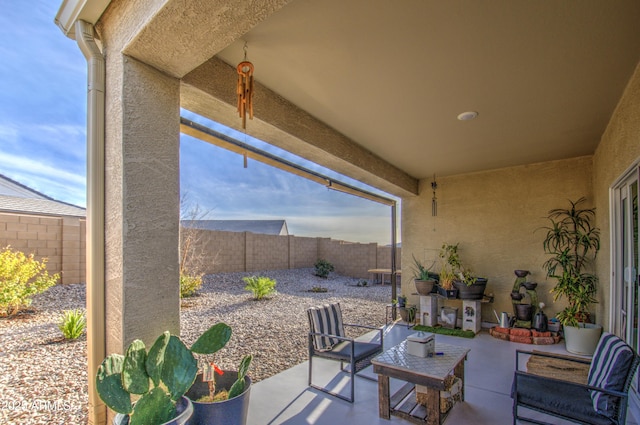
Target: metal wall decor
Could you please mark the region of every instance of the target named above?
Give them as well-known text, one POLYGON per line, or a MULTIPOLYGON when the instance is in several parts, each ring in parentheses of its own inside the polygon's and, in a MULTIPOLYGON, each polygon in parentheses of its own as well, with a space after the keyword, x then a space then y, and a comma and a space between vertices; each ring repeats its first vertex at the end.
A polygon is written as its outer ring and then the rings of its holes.
POLYGON ((245 42, 244 49, 244 60, 237 65, 238 80, 237 83, 237 104, 239 115, 242 119, 242 128, 246 130, 246 117, 248 112, 250 119, 253 119, 253 106, 252 101, 254 84, 253 79, 254 66, 251 62, 247 61, 247 45, 245 42))

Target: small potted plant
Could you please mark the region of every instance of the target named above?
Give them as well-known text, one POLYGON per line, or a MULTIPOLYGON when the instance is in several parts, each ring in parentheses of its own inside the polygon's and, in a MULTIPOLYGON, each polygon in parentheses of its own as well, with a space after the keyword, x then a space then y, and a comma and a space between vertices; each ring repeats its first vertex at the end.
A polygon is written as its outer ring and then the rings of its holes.
POLYGON ((457 245, 451 245, 443 244, 439 254, 440 263, 439 282, 438 293, 445 298, 456 298, 458 293, 458 289, 454 288, 454 281, 456 277, 456 273, 458 261, 457 250, 457 245))
POLYGON ((600 230, 592 224, 595 217, 595 208, 581 208, 586 199, 583 197, 574 202, 570 200, 570 207, 566 209, 553 209, 548 212, 549 226, 544 228, 547 232, 543 244, 544 252, 550 256, 543 265, 548 277, 556 280, 556 286, 551 290, 555 301, 565 296, 568 303, 565 309, 556 315, 563 327, 567 351, 577 354, 592 355, 600 338, 602 326, 589 323, 590 319, 589 305, 597 302, 596 298, 598 278, 589 267, 595 259, 600 246, 600 230))
POLYGON ((468 300, 482 300, 487 283, 487 279, 475 276, 470 268, 463 266, 458 253, 458 243, 454 245, 444 244, 441 250, 440 256, 447 265, 449 270, 453 272, 454 276, 453 286, 458 290, 458 298, 468 300))
POLYGON ((414 281, 417 291, 419 295, 427 295, 431 294, 437 282, 438 276, 436 273, 431 272, 431 268, 424 265, 413 255, 412 255, 414 263, 414 281))
POLYGON ((190 400, 184 396, 195 380, 198 371, 197 362, 193 354, 211 354, 226 344, 231 329, 223 322, 214 325, 201 335, 191 347, 187 348, 181 339, 167 331, 158 337, 148 351, 141 340, 135 340, 128 347, 124 355, 112 354, 106 357, 98 369, 96 376, 96 389, 103 402, 117 414, 114 420, 114 425, 159 425, 163 424, 180 425, 187 424, 193 412, 193 406, 190 400))

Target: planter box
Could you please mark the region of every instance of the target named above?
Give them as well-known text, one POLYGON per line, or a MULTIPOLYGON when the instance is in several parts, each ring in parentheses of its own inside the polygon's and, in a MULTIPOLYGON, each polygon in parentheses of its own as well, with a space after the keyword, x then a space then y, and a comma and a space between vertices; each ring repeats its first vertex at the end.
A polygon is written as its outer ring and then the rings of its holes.
POLYGON ((458 289, 458 298, 465 300, 482 300, 483 298, 487 283, 487 279, 483 278, 477 278, 475 283, 468 285, 461 281, 455 281, 453 282, 456 289, 458 289))

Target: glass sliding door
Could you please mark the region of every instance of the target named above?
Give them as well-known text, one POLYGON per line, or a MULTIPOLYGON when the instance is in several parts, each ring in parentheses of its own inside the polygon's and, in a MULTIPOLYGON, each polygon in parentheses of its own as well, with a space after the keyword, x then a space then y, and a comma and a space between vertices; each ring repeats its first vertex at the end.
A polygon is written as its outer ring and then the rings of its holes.
MULTIPOLYGON (((611 208, 612 216, 611 231, 612 229, 611 248, 612 280, 611 292, 611 331, 627 341, 636 351, 640 351, 640 313, 638 301, 640 297, 640 287, 639 264, 640 260, 638 200, 640 169, 638 164, 621 178, 612 189, 612 203, 611 208)), ((630 407, 635 418, 640 418, 640 384, 636 375, 632 386, 630 407)))

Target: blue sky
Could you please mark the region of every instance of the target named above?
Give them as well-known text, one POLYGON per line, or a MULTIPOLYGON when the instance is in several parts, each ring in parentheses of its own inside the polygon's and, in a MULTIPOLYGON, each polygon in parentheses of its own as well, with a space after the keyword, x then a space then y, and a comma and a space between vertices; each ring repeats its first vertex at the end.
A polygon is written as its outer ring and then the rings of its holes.
MULTIPOLYGON (((65 37, 53 21, 61 0, 36 1, 0 0, 0 173, 56 199, 82 206, 86 205, 86 62, 75 41, 65 37)), ((390 243, 390 207, 330 190, 318 184, 251 160, 245 170, 241 156, 182 134, 180 151, 181 189, 190 205, 196 205, 212 219, 286 219, 290 233, 300 236, 320 236, 357 242, 390 243)), ((229 129, 225 129, 188 111, 183 111, 184 116, 205 125, 315 170, 336 177, 352 185, 364 186, 264 143, 229 129)), ((256 77, 259 81, 259 69, 256 63, 256 77)))

